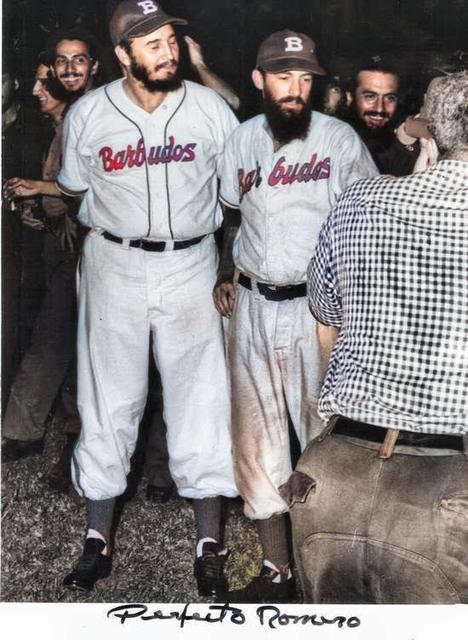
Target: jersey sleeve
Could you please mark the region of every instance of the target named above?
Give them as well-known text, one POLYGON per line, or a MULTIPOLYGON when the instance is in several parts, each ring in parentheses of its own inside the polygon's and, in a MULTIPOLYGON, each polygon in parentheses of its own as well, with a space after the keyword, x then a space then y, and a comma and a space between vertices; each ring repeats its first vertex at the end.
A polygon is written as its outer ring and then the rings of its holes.
POLYGON ((62 166, 59 174, 57 178, 57 184, 61 192, 69 196, 79 196, 84 194, 88 190, 89 184, 89 165, 90 157, 86 150, 84 143, 84 123, 78 114, 72 109, 66 116, 64 123, 62 150, 62 166))
POLYGON ((240 208, 240 199, 238 173, 238 164, 236 151, 238 146, 237 137, 234 133, 227 141, 221 163, 220 182, 220 200, 227 206, 233 208, 240 208))
POLYGON ((337 279, 336 251, 333 245, 333 224, 335 219, 334 212, 339 208, 339 204, 332 212, 321 230, 314 255, 309 264, 307 272, 308 300, 310 311, 317 321, 328 326, 342 327, 342 314, 341 301, 338 288, 337 279))
POLYGON ((358 135, 347 125, 345 133, 335 137, 334 145, 337 150, 335 152, 340 159, 332 179, 334 193, 336 198, 348 187, 359 179, 373 177, 380 174, 367 148, 358 135))

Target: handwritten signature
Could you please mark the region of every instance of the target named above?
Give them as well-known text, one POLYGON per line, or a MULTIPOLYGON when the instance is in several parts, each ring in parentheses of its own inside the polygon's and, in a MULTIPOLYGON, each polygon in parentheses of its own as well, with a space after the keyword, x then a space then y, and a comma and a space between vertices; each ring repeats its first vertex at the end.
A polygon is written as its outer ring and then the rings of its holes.
MULTIPOLYGON (((113 617, 118 618, 123 625, 127 620, 138 618, 143 621, 158 620, 176 620, 182 629, 189 620, 194 622, 217 623, 229 622, 240 626, 246 622, 246 616, 241 608, 235 607, 228 604, 210 605, 208 613, 202 614, 196 611, 189 611, 190 604, 186 603, 182 610, 176 610, 165 613, 161 610, 149 611, 147 606, 140 604, 130 604, 120 605, 111 609, 107 613, 108 618, 113 617)), ((322 615, 310 614, 290 614, 282 612, 278 607, 271 605, 264 605, 256 608, 256 615, 260 626, 267 626, 273 629, 291 624, 296 625, 307 625, 318 626, 333 625, 340 629, 345 627, 351 629, 359 627, 361 623, 360 619, 355 616, 348 617, 342 616, 336 616, 332 618, 328 618, 322 615)))

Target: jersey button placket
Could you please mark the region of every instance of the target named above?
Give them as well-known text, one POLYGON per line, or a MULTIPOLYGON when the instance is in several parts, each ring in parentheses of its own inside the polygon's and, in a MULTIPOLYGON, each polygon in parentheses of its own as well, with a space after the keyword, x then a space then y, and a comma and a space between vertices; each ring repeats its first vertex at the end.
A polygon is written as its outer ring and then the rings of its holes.
POLYGON ((268 276, 271 272, 269 261, 269 247, 271 231, 271 225, 268 213, 270 210, 270 202, 274 195, 276 188, 269 185, 269 179, 277 158, 277 153, 274 152, 273 142, 269 135, 265 142, 263 152, 263 157, 268 159, 264 166, 265 166, 267 170, 264 177, 264 189, 263 200, 264 220, 264 262, 263 269, 268 276))

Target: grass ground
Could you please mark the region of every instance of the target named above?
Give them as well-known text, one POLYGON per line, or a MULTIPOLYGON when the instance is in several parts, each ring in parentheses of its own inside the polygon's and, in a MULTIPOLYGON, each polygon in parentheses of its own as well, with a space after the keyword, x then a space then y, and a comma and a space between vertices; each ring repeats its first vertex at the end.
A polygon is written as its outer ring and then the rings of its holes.
MULTIPOLYGON (((63 578, 82 551, 85 520, 85 504, 72 489, 67 496, 53 492, 47 486, 47 474, 59 454, 64 439, 52 421, 43 454, 2 466, 2 507, 1 600, 21 602, 200 602, 193 574, 193 556, 195 543, 193 511, 189 502, 178 497, 163 505, 150 504, 145 498, 146 481, 136 465, 129 494, 121 505, 121 512, 115 540, 113 570, 110 577, 97 583, 96 589, 89 595, 78 595, 61 587, 63 578)), ((225 569, 231 586, 237 589, 258 572, 260 549, 253 525, 243 517, 241 502, 227 500, 225 545, 232 550, 225 569)))

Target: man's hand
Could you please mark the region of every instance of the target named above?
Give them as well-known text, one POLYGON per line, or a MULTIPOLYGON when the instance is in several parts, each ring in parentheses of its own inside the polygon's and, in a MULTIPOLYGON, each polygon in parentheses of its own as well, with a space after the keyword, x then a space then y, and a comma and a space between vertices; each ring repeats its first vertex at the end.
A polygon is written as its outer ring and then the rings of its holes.
POLYGON ((197 68, 202 67, 206 67, 206 64, 204 60, 201 46, 191 38, 188 36, 184 36, 184 39, 187 45, 190 61, 193 67, 197 68))
POLYGON ((62 195, 55 182, 56 181, 36 180, 32 180, 15 177, 6 181, 3 186, 3 195, 9 200, 16 198, 32 197, 37 195, 60 196, 62 195))
POLYGON ((215 285, 213 292, 213 299, 216 308, 220 314, 228 318, 232 317, 236 295, 235 288, 232 282, 227 281, 219 284, 215 285))
POLYGON ((413 173, 424 171, 435 164, 436 164, 438 157, 438 149, 436 144, 433 138, 429 139, 420 138, 421 151, 416 161, 413 169, 413 173))
POLYGON ((4 196, 9 200, 16 198, 30 197, 35 196, 41 193, 40 189, 41 181, 31 180, 15 177, 5 181, 3 188, 4 196))
POLYGON ((75 242, 77 235, 77 226, 75 222, 65 213, 59 220, 60 220, 59 224, 55 231, 55 235, 60 239, 61 246, 63 250, 73 252, 75 248, 75 242))
POLYGON ((27 203, 21 203, 20 212, 20 218, 22 223, 26 226, 36 231, 45 231, 45 225, 43 221, 35 217, 33 211, 34 205, 26 202, 27 203))

